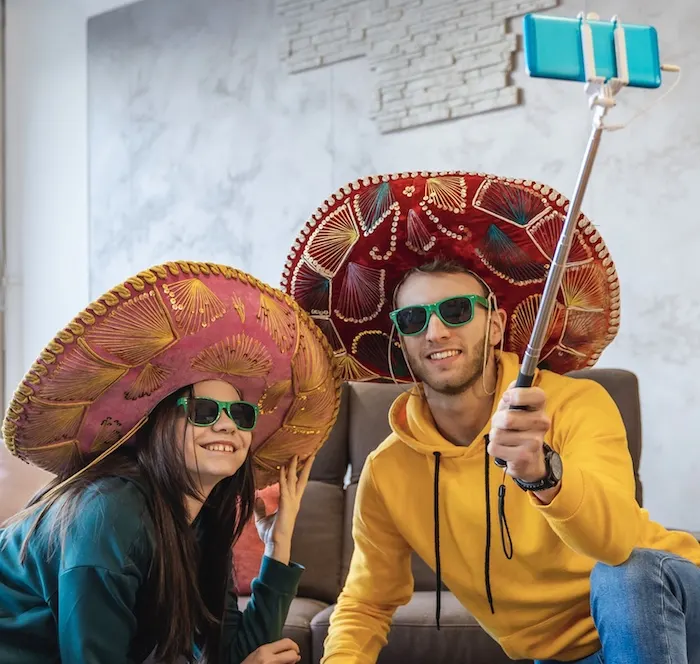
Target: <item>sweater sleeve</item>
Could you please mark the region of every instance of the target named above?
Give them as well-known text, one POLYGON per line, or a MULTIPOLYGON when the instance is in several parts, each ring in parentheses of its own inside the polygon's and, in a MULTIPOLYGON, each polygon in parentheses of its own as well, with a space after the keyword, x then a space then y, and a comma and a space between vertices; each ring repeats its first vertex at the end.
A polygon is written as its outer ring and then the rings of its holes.
POLYGON ((80 664, 136 664, 128 655, 137 626, 134 610, 137 591, 141 583, 137 570, 133 568, 117 573, 103 568, 93 567, 75 567, 61 572, 58 583, 58 620, 57 629, 61 662, 80 664))
POLYGON ((396 609, 411 599, 414 583, 411 569, 410 548, 396 527, 375 484, 371 457, 366 461, 361 474, 354 510, 353 523, 354 551, 347 580, 331 618, 322 664, 368 664, 376 662, 381 649, 386 645, 388 632, 396 609))
POLYGON ((561 489, 549 505, 544 505, 531 495, 532 502, 563 541, 576 552, 611 565, 621 564, 627 560, 638 540, 640 532, 639 508, 635 496, 635 484, 632 460, 629 450, 624 423, 616 404, 604 388, 594 381, 577 379, 580 384, 552 423, 553 447, 561 454, 563 469, 561 489))
POLYGON ((266 556, 262 560, 259 574, 251 584, 251 597, 244 611, 239 610, 235 593, 230 589, 228 593, 222 628, 222 662, 229 664, 238 664, 262 645, 281 639, 283 629, 292 601, 296 595, 301 576, 304 568, 294 563, 286 565, 266 556))

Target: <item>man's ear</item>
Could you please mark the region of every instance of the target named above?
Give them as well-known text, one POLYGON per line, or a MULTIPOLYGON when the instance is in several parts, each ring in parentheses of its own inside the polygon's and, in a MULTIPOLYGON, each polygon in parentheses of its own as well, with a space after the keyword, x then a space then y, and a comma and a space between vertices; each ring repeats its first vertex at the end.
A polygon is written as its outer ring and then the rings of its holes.
POLYGON ((492 314, 489 335, 489 345, 492 347, 496 347, 503 344, 505 339, 505 332, 507 317, 505 310, 498 308, 492 314))

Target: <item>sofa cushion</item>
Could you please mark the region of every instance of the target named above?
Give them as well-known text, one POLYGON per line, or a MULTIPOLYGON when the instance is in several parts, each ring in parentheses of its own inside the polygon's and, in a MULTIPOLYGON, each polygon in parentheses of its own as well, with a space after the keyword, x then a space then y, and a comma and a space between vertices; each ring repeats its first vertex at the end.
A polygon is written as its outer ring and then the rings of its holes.
MULTIPOLYGON (((244 527, 233 548, 233 567, 234 589, 237 595, 249 595, 251 591, 251 584, 253 579, 258 574, 264 552, 264 544, 260 538, 254 517, 244 527)), ((267 514, 273 514, 278 508, 280 491, 279 482, 256 492, 256 497, 260 497, 265 504, 267 514)))
POLYGON ((344 492, 341 486, 310 480, 302 499, 292 541, 292 559, 305 567, 297 595, 331 603, 336 600, 341 588, 341 561, 343 542, 344 492))
MULTIPOLYGON (((397 609, 388 638, 388 644, 380 653, 378 664, 405 664, 411 662, 462 662, 472 664, 513 664, 500 647, 478 624, 468 611, 464 608, 450 592, 442 592, 441 625, 440 632, 435 628, 435 593, 418 591, 408 604, 397 609)), ((331 614, 335 607, 331 606, 311 619, 311 626, 314 658, 316 662, 322 653, 331 614)))
MULTIPOLYGON (((283 638, 289 638, 299 645, 301 657, 300 664, 316 664, 312 657, 312 645, 310 627, 311 620, 318 614, 328 607, 326 603, 297 596, 292 602, 283 631, 283 638)), ((238 597, 238 604, 240 611, 244 610, 250 598, 246 597, 238 597)))

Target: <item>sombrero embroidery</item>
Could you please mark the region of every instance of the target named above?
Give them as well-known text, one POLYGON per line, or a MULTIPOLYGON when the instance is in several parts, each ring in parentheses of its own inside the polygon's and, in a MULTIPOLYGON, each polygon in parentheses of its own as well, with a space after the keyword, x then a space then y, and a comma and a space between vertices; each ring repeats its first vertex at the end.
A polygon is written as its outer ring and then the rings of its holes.
POLYGON ((297 453, 303 462, 324 443, 338 413, 341 381, 332 361, 332 350, 321 331, 291 297, 229 266, 181 261, 156 266, 139 273, 100 297, 69 323, 44 349, 19 386, 11 402, 3 424, 4 441, 11 452, 19 458, 56 473, 70 460, 87 463, 141 426, 152 409, 166 396, 189 384, 210 379, 226 379, 261 410, 252 443, 257 486, 265 486, 278 480, 278 468, 297 453))
MULTIPOLYGON (((508 315, 505 349, 523 356, 533 327, 544 284, 568 208, 568 200, 552 188, 536 182, 477 173, 450 171, 394 174, 370 177, 348 184, 329 198, 306 223, 293 245, 283 274, 282 287, 308 312, 330 340, 344 380, 368 381, 390 378, 388 355, 394 290, 407 270, 440 255, 461 261, 490 285, 508 315)), ((620 316, 619 285, 616 271, 604 242, 592 223, 581 214, 540 364, 561 373, 593 365, 618 332, 620 316)), ((411 381, 395 334, 392 338, 392 365, 397 379, 411 381)))

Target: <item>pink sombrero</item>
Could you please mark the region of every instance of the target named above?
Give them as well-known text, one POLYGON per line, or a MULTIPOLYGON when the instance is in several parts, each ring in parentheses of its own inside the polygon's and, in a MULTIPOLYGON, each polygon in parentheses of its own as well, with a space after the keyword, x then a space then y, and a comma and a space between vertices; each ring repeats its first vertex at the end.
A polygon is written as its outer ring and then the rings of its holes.
POLYGON ((13 455, 55 473, 77 456, 85 464, 124 440, 144 423, 150 411, 166 396, 189 384, 213 378, 227 380, 261 409, 252 444, 257 485, 261 487, 278 480, 278 468, 297 453, 303 462, 324 443, 337 416, 340 396, 340 381, 327 338, 291 297, 236 269, 221 265, 180 261, 152 267, 129 279, 92 303, 50 341, 15 392, 3 424, 4 441, 13 455))
MULTIPOLYGON (((348 184, 329 198, 306 223, 294 243, 283 274, 282 286, 311 316, 330 341, 344 380, 378 380, 390 378, 388 355, 394 290, 407 271, 440 255, 459 260, 489 284, 508 315, 505 349, 523 356, 531 334, 544 284, 568 207, 568 200, 550 187, 535 182, 467 172, 425 172, 373 176, 348 184)), ((541 356, 541 365, 561 373, 593 365, 618 331, 620 315, 618 278, 604 241, 589 220, 581 214, 546 343, 541 356)), ((411 381, 395 334, 392 343, 392 365, 397 379, 411 381)))

